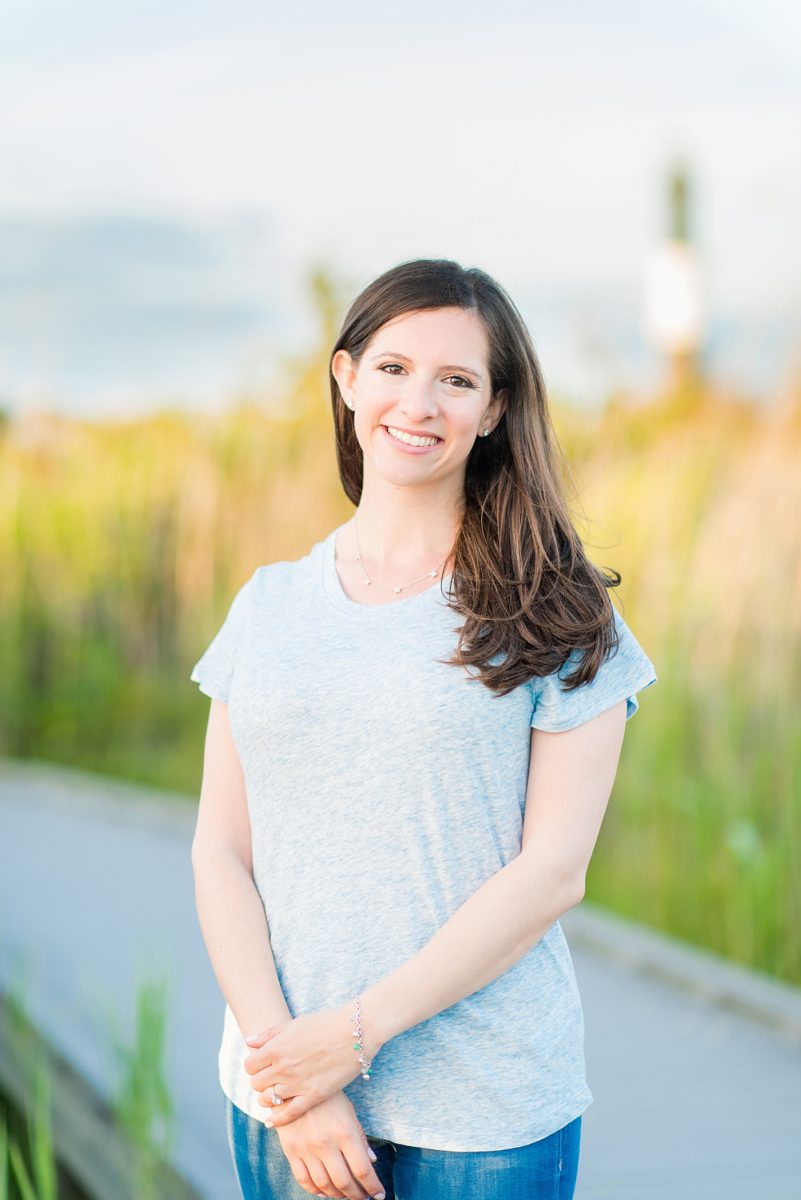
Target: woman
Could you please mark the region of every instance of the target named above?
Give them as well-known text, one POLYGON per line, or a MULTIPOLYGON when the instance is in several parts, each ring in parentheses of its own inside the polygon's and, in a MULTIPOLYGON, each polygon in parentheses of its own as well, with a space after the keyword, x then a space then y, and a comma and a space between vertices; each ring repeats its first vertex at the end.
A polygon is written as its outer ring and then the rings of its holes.
POLYGON ((585 1079, 582 1006, 559 916, 578 902, 616 772, 626 721, 639 708, 635 693, 656 682, 655 669, 608 598, 621 579, 590 564, 571 522, 560 476, 562 462, 531 337, 511 299, 489 275, 444 259, 402 263, 374 280, 351 305, 330 361, 339 476, 356 513, 299 559, 259 566, 235 596, 225 622, 190 676, 212 700, 193 860, 200 925, 227 1005, 219 1061, 233 1164, 245 1199, 384 1196, 406 1200, 501 1200, 574 1195, 582 1113, 593 1100, 585 1079))

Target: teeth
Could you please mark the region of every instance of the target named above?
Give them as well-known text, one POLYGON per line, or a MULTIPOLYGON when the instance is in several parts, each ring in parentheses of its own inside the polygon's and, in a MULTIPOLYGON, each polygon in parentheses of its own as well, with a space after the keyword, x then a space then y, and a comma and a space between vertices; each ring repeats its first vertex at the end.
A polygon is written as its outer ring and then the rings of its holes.
POLYGON ((389 433, 393 436, 411 445, 423 446, 436 444, 439 439, 435 437, 423 437, 410 435, 392 427, 386 427, 389 433))

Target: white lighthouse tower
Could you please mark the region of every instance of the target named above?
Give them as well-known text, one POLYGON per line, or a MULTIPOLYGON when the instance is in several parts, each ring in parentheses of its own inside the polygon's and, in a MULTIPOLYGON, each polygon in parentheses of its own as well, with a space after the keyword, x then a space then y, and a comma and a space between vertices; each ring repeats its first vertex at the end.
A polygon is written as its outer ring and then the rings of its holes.
POLYGON ((668 360, 672 384, 677 385, 700 381, 700 351, 703 323, 700 272, 696 251, 690 242, 688 212, 688 184, 685 170, 677 166, 670 175, 668 236, 654 249, 647 263, 645 285, 644 328, 646 337, 668 360))

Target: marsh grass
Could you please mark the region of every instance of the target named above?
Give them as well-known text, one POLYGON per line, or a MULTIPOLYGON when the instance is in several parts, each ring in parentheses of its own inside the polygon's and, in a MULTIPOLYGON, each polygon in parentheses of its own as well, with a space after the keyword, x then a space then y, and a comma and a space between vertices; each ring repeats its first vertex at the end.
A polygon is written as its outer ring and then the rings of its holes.
POLYGON ((52 1090, 48 1050, 29 1017, 28 997, 30 990, 29 962, 17 967, 3 998, 10 1020, 14 1040, 23 1051, 28 1080, 32 1083, 30 1109, 19 1119, 10 1120, 5 1104, 0 1113, 0 1200, 57 1200, 59 1192, 59 1177, 53 1137, 52 1090), (24 1130, 21 1136, 17 1135, 22 1126, 24 1130))
POLYGON ((5 1113, 0 1114, 0 1200, 11 1200, 14 1185, 19 1200, 58 1200, 57 1168, 53 1146, 51 1108, 50 1079, 45 1061, 41 1057, 36 1065, 34 1083, 34 1107, 26 1122, 27 1141, 24 1145, 10 1133, 5 1113))
POLYGON ((133 1152, 134 1194, 138 1200, 154 1200, 158 1191, 161 1164, 169 1158, 174 1145, 174 1108, 164 1074, 166 1031, 167 985, 166 976, 156 980, 144 982, 137 990, 136 1023, 133 1043, 129 1046, 119 1032, 119 1026, 112 1012, 108 1013, 112 1050, 116 1065, 116 1082, 110 1103, 116 1120, 133 1152))
MULTIPOLYGON (((587 415, 553 402, 555 422, 572 467, 569 485, 577 526, 594 561, 622 572, 616 603, 654 663, 660 682, 640 695, 640 711, 629 725, 618 778, 588 877, 587 897, 792 982, 801 983, 801 944, 791 931, 790 914, 801 911, 801 721, 801 396, 764 408, 708 388, 639 400, 613 399, 601 414, 587 415)), ((51 417, 8 425, 0 438, 0 547, 12 570, 0 573, 0 642, 7 667, 0 675, 4 753, 56 760, 188 793, 198 793, 207 705, 188 678, 191 667, 216 632, 236 590, 259 564, 298 556, 352 511, 337 480, 322 351, 301 369, 279 412, 251 399, 218 418, 169 412, 135 422, 96 424, 51 417)))
MULTIPOLYGON (((112 1118, 121 1135, 127 1166, 125 1172, 126 1195, 136 1196, 136 1200, 156 1200, 164 1183, 163 1168, 174 1146, 174 1108, 164 1075, 167 987, 165 977, 143 983, 136 989, 136 1025, 132 1042, 121 1035, 119 1022, 113 1010, 106 1004, 105 1027, 113 1061, 112 1118)), ((30 1109, 16 1125, 24 1123, 25 1135, 21 1138, 12 1134, 5 1112, 0 1109, 0 1200, 57 1200, 59 1193, 59 1170, 54 1147, 52 1119, 51 1075, 48 1048, 29 1017, 26 998, 28 983, 19 974, 4 999, 11 1017, 15 1040, 22 1049, 28 1078, 33 1080, 33 1097, 30 1109)))

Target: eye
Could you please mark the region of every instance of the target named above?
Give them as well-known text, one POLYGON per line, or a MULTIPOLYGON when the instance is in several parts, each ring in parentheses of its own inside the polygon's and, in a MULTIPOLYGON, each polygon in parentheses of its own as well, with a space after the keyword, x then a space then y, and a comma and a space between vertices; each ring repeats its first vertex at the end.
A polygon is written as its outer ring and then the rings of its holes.
MULTIPOLYGON (((460 380, 463 385, 468 388, 473 388, 474 386, 472 382, 458 375, 452 375, 445 378, 449 380, 460 380)), ((379 371, 386 372, 387 368, 397 367, 401 370, 403 370, 402 365, 397 363, 387 363, 381 365, 377 368, 379 371)), ((389 371, 390 374, 395 375, 395 371, 389 371)))

